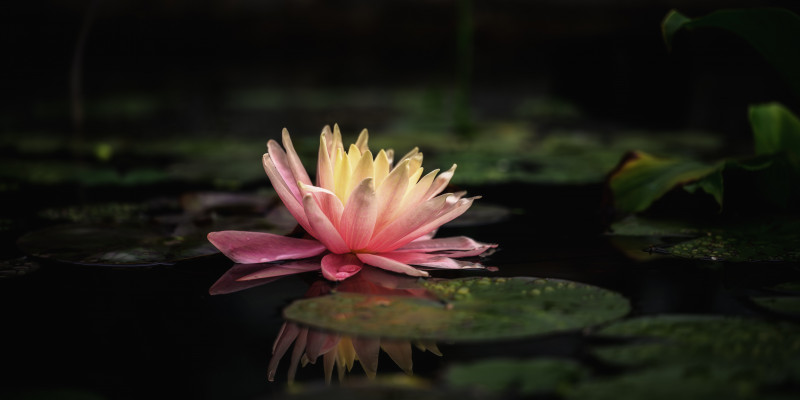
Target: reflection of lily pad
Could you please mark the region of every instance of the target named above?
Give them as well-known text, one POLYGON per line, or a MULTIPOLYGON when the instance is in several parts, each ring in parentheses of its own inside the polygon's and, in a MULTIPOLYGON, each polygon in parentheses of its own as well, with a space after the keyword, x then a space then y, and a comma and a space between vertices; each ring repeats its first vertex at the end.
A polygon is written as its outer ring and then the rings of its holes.
POLYGON ((629 302, 616 293, 603 289, 573 282, 530 278, 488 278, 484 277, 449 280, 427 280, 422 285, 443 301, 438 302, 423 298, 378 296, 343 293, 296 301, 284 310, 284 316, 290 320, 322 329, 356 335, 411 339, 456 340, 470 341, 521 337, 583 328, 621 317, 629 311, 629 302))
POLYGON ((613 363, 637 365, 690 364, 704 365, 708 364, 739 365, 746 367, 749 373, 759 377, 778 379, 792 364, 796 368, 800 359, 800 329, 792 324, 770 323, 751 319, 710 316, 661 316, 639 318, 615 323, 602 330, 600 334, 645 339, 638 342, 601 348, 596 351, 600 357, 613 363))
POLYGON ((512 392, 526 395, 548 393, 560 393, 588 375, 588 371, 577 362, 563 359, 536 359, 526 360, 492 359, 471 364, 454 366, 448 370, 446 377, 447 382, 452 386, 458 388, 479 389, 485 392, 508 393, 512 392))

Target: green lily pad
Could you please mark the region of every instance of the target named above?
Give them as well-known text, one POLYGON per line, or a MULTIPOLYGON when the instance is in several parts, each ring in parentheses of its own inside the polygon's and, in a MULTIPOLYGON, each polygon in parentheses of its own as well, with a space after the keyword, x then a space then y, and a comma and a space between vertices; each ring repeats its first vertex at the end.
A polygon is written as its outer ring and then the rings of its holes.
POLYGON ((719 226, 692 227, 690 223, 677 220, 660 220, 629 216, 611 226, 609 234, 616 236, 635 236, 653 238, 688 238, 677 243, 668 244, 655 242, 650 244, 646 251, 688 258, 715 261, 749 262, 772 261, 780 261, 795 262, 800 261, 800 219, 793 217, 784 217, 760 218, 719 226))
POLYGON ((24 252, 35 257, 85 265, 101 265, 130 266, 171 264, 184 259, 214 254, 218 252, 202 235, 186 237, 175 237, 150 229, 132 226, 69 224, 55 226, 27 234, 19 239, 17 245, 24 252))
POLYGON ((760 306, 779 313, 793 315, 800 315, 800 297, 792 297, 788 296, 776 297, 769 296, 771 297, 755 297, 751 299, 760 306))
POLYGON ((678 316, 643 317, 615 323, 601 330, 598 334, 643 339, 636 342, 596 349, 596 354, 601 358, 612 363, 637 366, 679 364, 744 366, 749 373, 761 379, 776 379, 787 374, 790 369, 800 370, 800 327, 785 323, 772 323, 751 319, 714 316, 678 316))
POLYGON ((424 280, 421 284, 442 301, 434 301, 425 298, 376 296, 348 293, 336 293, 331 295, 296 301, 284 310, 284 318, 312 327, 354 335, 423 340, 472 341, 504 339, 579 329, 595 325, 624 316, 630 309, 628 301, 619 294, 600 288, 574 282, 532 278, 490 278, 485 277, 448 280, 424 280))
POLYGON ((0 278, 7 278, 21 276, 35 271, 39 269, 39 264, 27 257, 19 257, 21 258, 0 260, 0 278))
POLYGON ((792 399, 791 395, 772 392, 755 381, 746 368, 722 365, 706 366, 673 365, 665 367, 652 368, 641 371, 635 371, 612 377, 584 381, 570 388, 565 393, 565 399, 610 400, 645 399, 660 400, 693 399, 792 399))
POLYGON ((18 240, 17 245, 23 252, 34 257, 84 265, 138 266, 167 265, 191 258, 212 255, 219 252, 206 238, 207 232, 231 229, 268 232, 283 234, 287 228, 283 226, 270 224, 268 220, 263 218, 230 218, 218 218, 209 225, 196 225, 190 220, 185 220, 173 229, 168 229, 164 226, 149 224, 73 224, 57 225, 26 234, 18 240))
POLYGON ((578 381, 586 378, 589 374, 586 368, 574 361, 563 359, 536 359, 524 360, 502 359, 492 359, 469 364, 456 365, 448 369, 445 378, 446 382, 453 387, 495 393, 515 393, 523 395, 528 395, 548 393, 562 393, 578 381))
MULTIPOLYGON (((708 164, 695 161, 670 158, 660 158, 640 151, 629 153, 626 157, 610 175, 608 183, 614 197, 614 205, 617 210, 631 213, 644 211, 656 200, 677 186, 700 180, 720 170, 721 164, 708 164)), ((707 184, 700 187, 711 194, 721 203, 722 193, 721 179, 718 185, 707 184)))

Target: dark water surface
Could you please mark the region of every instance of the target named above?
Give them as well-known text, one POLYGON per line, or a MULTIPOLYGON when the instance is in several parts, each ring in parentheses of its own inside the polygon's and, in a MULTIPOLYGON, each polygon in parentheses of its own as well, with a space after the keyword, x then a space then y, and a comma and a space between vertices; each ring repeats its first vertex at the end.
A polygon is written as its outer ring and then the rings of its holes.
MULTIPOLYGON (((121 268, 71 265, 57 262, 42 262, 39 269, 22 276, 0 279, 0 301, 4 305, 2 329, 3 395, 17 394, 24 398, 212 398, 241 399, 266 398, 285 392, 289 355, 282 360, 273 383, 267 381, 267 366, 275 338, 282 324, 281 309, 302 296, 313 282, 322 278, 316 272, 293 276, 232 294, 210 296, 207 290, 232 264, 220 254, 167 266, 121 268)), ((469 189, 485 197, 478 201, 506 206, 511 215, 503 221, 491 224, 443 228, 438 236, 466 235, 481 241, 499 243, 500 249, 483 262, 499 271, 433 271, 434 277, 453 278, 472 276, 526 276, 564 279, 595 285, 621 293, 632 303, 629 317, 663 314, 714 314, 776 319, 775 315, 757 309, 746 296, 753 290, 800 278, 797 265, 775 264, 721 265, 645 253, 646 242, 627 245, 641 259, 635 262, 603 235, 603 212, 597 208, 603 193, 600 186, 557 187, 504 185, 469 189)), ((600 374, 614 373, 615 369, 589 356, 588 347, 599 341, 576 331, 536 337, 479 343, 438 343, 443 356, 413 350, 415 376, 439 382, 448 366, 494 357, 533 357, 552 356, 577 359, 600 374)), ((299 369, 297 382, 320 382, 324 375, 320 362, 299 369)), ((401 372, 384 352, 379 361, 378 378, 401 372)), ((347 379, 364 376, 356 366, 347 379)))

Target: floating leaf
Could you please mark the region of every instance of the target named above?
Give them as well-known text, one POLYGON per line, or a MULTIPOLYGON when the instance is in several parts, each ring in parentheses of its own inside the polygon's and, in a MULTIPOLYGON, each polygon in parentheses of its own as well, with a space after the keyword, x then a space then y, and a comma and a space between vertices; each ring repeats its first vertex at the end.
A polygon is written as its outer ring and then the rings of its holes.
POLYGON ((678 365, 635 371, 612 377, 583 381, 566 391, 565 399, 596 400, 616 400, 641 399, 660 400, 693 399, 787 399, 792 397, 771 394, 765 389, 761 389, 746 368, 723 365, 706 366, 678 365))
POLYGON ((129 224, 125 225, 77 224, 58 225, 26 234, 18 240, 17 245, 23 252, 35 257, 86 265, 141 266, 170 264, 187 259, 215 254, 219 252, 206 238, 207 232, 230 229, 285 233, 283 227, 270 225, 266 220, 250 218, 242 220, 235 218, 217 219, 208 226, 199 227, 190 221, 185 221, 173 230, 157 225, 129 224))
POLYGON ((736 223, 716 226, 692 227, 691 223, 674 220, 657 220, 631 216, 611 225, 611 234, 617 236, 636 236, 653 238, 656 242, 651 241, 647 250, 651 252, 674 255, 680 257, 716 261, 753 262, 762 261, 800 261, 800 219, 789 217, 760 218, 736 223), (673 240, 670 244, 658 243, 659 238, 677 238, 684 237, 688 239, 677 243, 673 240))
POLYGON ((763 297, 753 297, 752 299, 754 303, 769 310, 788 315, 800 316, 800 297, 788 296, 765 296, 763 297))
POLYGON ((765 104, 754 105, 749 108, 749 116, 754 135, 756 155, 771 154, 783 151, 790 153, 796 158, 800 156, 800 121, 794 114, 779 103, 769 103, 765 104))
POLYGON ((0 278, 7 278, 25 275, 39 269, 39 264, 27 257, 19 257, 21 258, 0 260, 0 278))
POLYGON ((483 392, 502 393, 515 393, 526 395, 549 393, 561 393, 574 384, 588 375, 588 370, 575 361, 563 359, 536 359, 524 360, 502 359, 492 359, 469 364, 455 365, 448 370, 445 378, 448 384, 454 388, 477 389, 483 392))
POLYGON ((707 363, 748 366, 750 373, 766 378, 774 378, 784 373, 785 369, 792 365, 796 367, 800 356, 800 328, 794 325, 782 323, 771 323, 752 319, 712 316, 658 316, 637 318, 616 323, 601 330, 598 334, 646 339, 638 342, 601 348, 595 351, 603 359, 614 363, 632 365, 661 365, 666 364, 707 363))
POLYGON ((721 10, 700 18, 691 19, 674 10, 668 13, 662 23, 662 33, 668 48, 671 48, 676 33, 682 30, 692 30, 698 28, 717 28, 726 30, 740 36, 762 55, 766 61, 772 65, 783 75, 798 94, 800 94, 800 54, 797 50, 796 44, 800 38, 800 17, 788 10, 777 8, 752 8, 736 10, 721 10))
POLYGON ((422 285, 442 300, 437 302, 428 299, 387 296, 372 296, 349 293, 336 293, 332 295, 296 301, 283 311, 285 318, 308 326, 354 335, 385 337, 389 338, 472 341, 521 337, 583 328, 621 317, 629 311, 629 302, 618 294, 604 289, 573 282, 531 278, 488 278, 484 277, 449 280, 426 280, 422 285))
MULTIPOLYGON (((677 186, 697 181, 702 179, 713 173, 717 172, 724 166, 720 163, 711 165, 694 161, 666 158, 658 158, 643 152, 631 152, 609 176, 609 186, 614 195, 614 207, 619 211, 633 213, 643 211, 649 207, 653 202, 677 186)), ((721 203, 722 199, 722 185, 708 183, 697 186, 702 189, 708 191, 721 203)))
POLYGON ((24 235, 17 243, 20 249, 31 256, 78 264, 127 266, 171 264, 180 260, 195 257, 209 255, 217 253, 216 249, 202 236, 186 237, 175 237, 149 229, 136 227, 72 224, 51 227, 24 235))

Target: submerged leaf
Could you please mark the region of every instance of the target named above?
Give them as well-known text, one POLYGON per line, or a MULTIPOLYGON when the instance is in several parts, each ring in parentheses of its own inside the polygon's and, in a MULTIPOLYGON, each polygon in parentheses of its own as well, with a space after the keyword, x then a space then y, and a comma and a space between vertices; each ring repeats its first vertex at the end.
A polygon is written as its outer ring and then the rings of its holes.
POLYGON ((642 317, 615 323, 602 330, 598 334, 644 339, 633 343, 598 348, 596 352, 602 359, 615 363, 629 365, 662 365, 666 364, 705 363, 739 364, 749 366, 754 374, 765 377, 772 377, 784 372, 787 366, 796 365, 800 357, 800 329, 796 326, 784 323, 770 323, 753 319, 713 316, 677 316, 642 317))
POLYGON ((524 395, 551 393, 561 393, 574 384, 588 375, 587 369, 575 361, 564 359, 536 359, 524 360, 502 359, 489 359, 470 364, 455 365, 447 371, 446 380, 449 385, 456 388, 478 389, 484 392, 505 393, 518 393, 524 395))
POLYGON ((449 280, 425 280, 422 285, 442 300, 437 302, 428 299, 387 296, 372 296, 349 293, 336 293, 332 295, 296 301, 283 311, 285 318, 305 325, 347 334, 390 338, 470 341, 513 338, 584 328, 621 317, 629 311, 629 301, 616 293, 600 288, 574 282, 529 278, 488 278, 484 277, 449 280))

